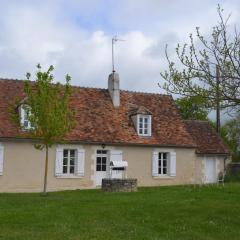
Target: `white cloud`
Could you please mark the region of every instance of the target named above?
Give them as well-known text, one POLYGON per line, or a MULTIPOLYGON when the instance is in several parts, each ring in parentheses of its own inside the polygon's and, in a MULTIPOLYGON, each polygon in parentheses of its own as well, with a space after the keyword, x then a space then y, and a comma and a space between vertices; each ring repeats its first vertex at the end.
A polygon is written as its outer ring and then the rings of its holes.
MULTIPOLYGON (((161 81, 159 72, 165 69, 166 63, 164 56, 164 49, 167 42, 173 50, 178 41, 186 40, 189 32, 193 32, 195 26, 202 26, 203 31, 207 31, 217 20, 216 7, 216 2, 208 0, 199 2, 187 0, 183 1, 172 0, 168 1, 151 0, 151 1, 136 0, 124 1, 102 1, 98 0, 86 1, 66 1, 60 0, 44 1, 6 1, 0 0, 1 9, 0 22, 0 77, 23 78, 26 71, 35 71, 35 65, 40 62, 45 67, 51 64, 55 66, 57 79, 63 81, 64 75, 68 72, 73 78, 71 82, 75 85, 106 87, 108 75, 111 71, 111 37, 117 33, 126 41, 116 43, 116 68, 120 75, 121 86, 123 89, 159 92, 160 90, 156 84, 161 81)), ((233 24, 239 17, 238 11, 240 7, 237 1, 221 1, 226 8, 226 12, 233 11, 232 20, 233 24)))

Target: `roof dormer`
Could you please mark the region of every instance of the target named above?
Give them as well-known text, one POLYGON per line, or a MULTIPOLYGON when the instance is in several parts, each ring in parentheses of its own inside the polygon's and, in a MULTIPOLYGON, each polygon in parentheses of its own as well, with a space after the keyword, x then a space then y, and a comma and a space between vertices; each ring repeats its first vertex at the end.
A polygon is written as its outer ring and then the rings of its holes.
POLYGON ((146 108, 142 106, 135 106, 131 112, 130 116, 133 122, 138 135, 140 136, 144 136, 149 137, 152 135, 152 113, 146 108))
POLYGON ((18 107, 19 113, 20 124, 23 130, 28 130, 32 129, 32 127, 31 123, 29 119, 29 116, 31 116, 31 110, 30 106, 25 103, 21 103, 18 107))

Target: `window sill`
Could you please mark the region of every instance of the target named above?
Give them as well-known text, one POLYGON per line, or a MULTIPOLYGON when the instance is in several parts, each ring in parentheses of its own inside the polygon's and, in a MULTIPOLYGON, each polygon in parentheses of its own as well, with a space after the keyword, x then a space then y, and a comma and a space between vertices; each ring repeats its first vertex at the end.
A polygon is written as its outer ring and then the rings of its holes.
POLYGON ((77 179, 81 178, 79 179, 83 178, 83 176, 71 175, 61 175, 57 176, 54 176, 57 178, 62 179, 60 178, 65 179, 77 179))
POLYGON ((153 176, 153 179, 173 179, 176 177, 172 176, 168 176, 168 175, 163 176, 165 175, 161 175, 157 176, 153 176))

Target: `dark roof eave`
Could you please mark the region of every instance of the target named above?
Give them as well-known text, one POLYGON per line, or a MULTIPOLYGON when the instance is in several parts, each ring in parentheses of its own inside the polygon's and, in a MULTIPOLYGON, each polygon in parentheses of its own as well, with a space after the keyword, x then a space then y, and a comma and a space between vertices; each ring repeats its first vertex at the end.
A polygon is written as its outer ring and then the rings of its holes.
POLYGON ((231 154, 232 153, 228 153, 224 152, 225 153, 221 152, 223 153, 219 152, 197 152, 196 150, 196 154, 199 155, 215 155, 230 156, 231 154))

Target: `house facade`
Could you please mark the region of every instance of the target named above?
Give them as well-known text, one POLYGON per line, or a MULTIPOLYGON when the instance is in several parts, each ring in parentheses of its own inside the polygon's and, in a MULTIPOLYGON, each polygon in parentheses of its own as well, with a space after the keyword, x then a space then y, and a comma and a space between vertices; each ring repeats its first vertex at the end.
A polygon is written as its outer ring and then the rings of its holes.
MULTIPOLYGON (((119 90, 119 75, 113 71, 108 80, 108 89, 74 87, 70 101, 70 108, 74 110, 76 123, 73 129, 65 136, 64 143, 54 145, 50 148, 49 155, 48 190, 53 191, 59 190, 93 188, 101 186, 102 177, 122 178, 122 170, 110 171, 110 162, 117 161, 124 161, 128 162, 127 177, 138 178, 138 186, 150 186, 211 183, 216 182, 219 172, 223 172, 227 160, 229 156, 229 151, 220 138, 207 122, 197 121, 184 121, 181 117, 171 96, 167 95, 134 92, 119 90)), ((16 110, 19 114, 19 123, 12 122, 8 107, 16 104, 16 100, 24 99, 23 81, 0 79, 0 192, 33 192, 42 190, 44 167, 45 152, 35 149, 36 140, 29 139, 26 134, 29 126, 24 109, 21 105, 16 105, 16 110)))

